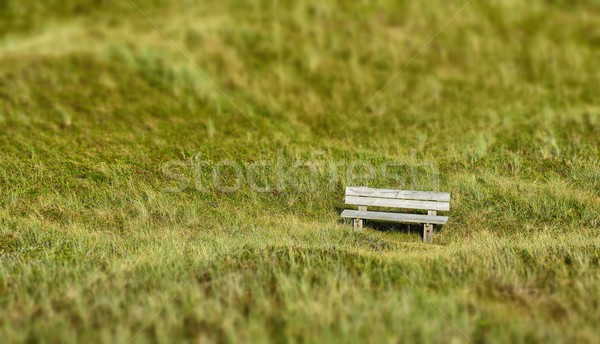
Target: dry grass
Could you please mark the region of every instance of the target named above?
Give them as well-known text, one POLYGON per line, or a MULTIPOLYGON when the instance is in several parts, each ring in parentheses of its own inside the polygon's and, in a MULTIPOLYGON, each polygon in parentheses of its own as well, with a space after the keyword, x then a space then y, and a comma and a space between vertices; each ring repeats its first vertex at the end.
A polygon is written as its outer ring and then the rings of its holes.
MULTIPOLYGON (((599 339, 600 191, 600 101, 598 97, 600 48, 600 8, 593 1, 474 1, 353 120, 348 121, 465 3, 452 1, 347 3, 339 1, 254 2, 136 1, 138 5, 200 69, 196 69, 127 2, 89 1, 0 2, 0 262, 0 333, 7 342, 172 342, 261 342, 384 341, 399 342, 595 342, 599 339), (377 174, 361 182, 376 187, 438 188, 453 193, 450 221, 436 236, 434 245, 421 244, 418 227, 372 228, 357 234, 337 218, 345 185, 353 183, 344 173, 353 161, 372 166, 397 163, 409 177, 402 183, 377 174), (287 164, 312 158, 318 169, 299 169, 293 176, 303 188, 256 193, 245 182, 237 192, 199 191, 193 187, 193 169, 179 170, 191 183, 182 193, 164 192, 178 183, 162 172, 169 161, 218 163, 226 158, 247 167, 261 161, 282 159, 287 164), (331 163, 340 162, 340 178, 331 182, 331 163), (202 73, 210 77, 243 114, 215 89, 202 73)), ((275 170, 267 168, 257 175, 261 182, 276 184, 275 170)))

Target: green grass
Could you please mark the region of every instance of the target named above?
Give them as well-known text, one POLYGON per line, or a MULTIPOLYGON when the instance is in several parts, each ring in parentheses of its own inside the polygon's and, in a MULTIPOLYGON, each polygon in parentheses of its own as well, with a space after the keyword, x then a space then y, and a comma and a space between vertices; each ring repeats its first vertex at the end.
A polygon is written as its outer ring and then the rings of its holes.
MULTIPOLYGON (((600 4, 596 1, 472 1, 427 47, 414 57, 463 5, 464 1, 380 1, 351 3, 342 1, 134 1, 197 67, 199 71, 127 1, 0 1, 0 339, 7 342, 373 342, 597 342, 600 337, 600 101, 600 4), (359 234, 338 219, 346 184, 379 187, 437 189, 453 193, 450 220, 428 245, 421 242, 419 227, 369 228, 359 234), (251 170, 252 163, 312 161, 317 165, 293 170, 299 189, 288 186, 257 193, 245 182, 234 192, 195 189, 193 163, 217 164, 226 159, 251 170), (352 162, 374 167, 397 163, 405 183, 378 173, 355 181, 345 173, 352 162), (165 192, 181 183, 162 172, 172 162, 187 164, 172 169, 190 182, 183 192, 165 192), (354 118, 355 114, 399 71, 403 71, 354 118), (339 178, 332 178, 332 163, 340 163, 339 178), (223 91, 225 98, 203 74, 223 91)), ((260 185, 277 186, 275 166, 256 169, 260 185)), ((233 183, 236 175, 224 172, 223 183, 233 183)), ((198 180, 206 184, 212 176, 204 174, 198 180)))

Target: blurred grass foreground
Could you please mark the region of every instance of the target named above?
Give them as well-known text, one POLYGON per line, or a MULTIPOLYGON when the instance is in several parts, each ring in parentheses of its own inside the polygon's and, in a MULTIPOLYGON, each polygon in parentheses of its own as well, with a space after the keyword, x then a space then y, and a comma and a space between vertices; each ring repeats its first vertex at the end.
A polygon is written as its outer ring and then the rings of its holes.
POLYGON ((34 1, 0 0, 0 342, 15 342, 467 342, 584 342, 600 341, 600 71, 600 2, 592 0, 472 1, 193 1, 128 0, 34 1), (453 193, 450 219, 430 245, 421 243, 421 226, 372 227, 357 233, 338 219, 346 185, 447 191, 453 193), (281 181, 276 175, 280 164, 288 175, 281 181))

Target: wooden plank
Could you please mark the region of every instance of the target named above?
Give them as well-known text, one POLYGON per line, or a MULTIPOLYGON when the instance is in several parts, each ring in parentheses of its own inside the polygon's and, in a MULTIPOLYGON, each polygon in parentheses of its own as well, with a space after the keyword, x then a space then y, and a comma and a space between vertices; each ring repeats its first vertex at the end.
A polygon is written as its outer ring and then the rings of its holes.
POLYGON ((351 196, 345 196, 345 204, 356 205, 374 206, 381 207, 389 207, 411 209, 431 210, 448 211, 451 205, 447 202, 422 201, 416 200, 393 199, 381 198, 363 197, 351 196))
POLYGON ((346 187, 346 196, 352 196, 375 197, 381 198, 404 199, 416 200, 450 202, 450 193, 443 192, 421 191, 400 190, 388 189, 379 189, 364 187, 346 187))
POLYGON ((351 210, 345 210, 341 213, 341 217, 346 218, 357 218, 371 220, 376 220, 390 222, 417 223, 444 224, 448 221, 448 216, 433 216, 417 214, 392 213, 386 212, 363 211, 351 210))

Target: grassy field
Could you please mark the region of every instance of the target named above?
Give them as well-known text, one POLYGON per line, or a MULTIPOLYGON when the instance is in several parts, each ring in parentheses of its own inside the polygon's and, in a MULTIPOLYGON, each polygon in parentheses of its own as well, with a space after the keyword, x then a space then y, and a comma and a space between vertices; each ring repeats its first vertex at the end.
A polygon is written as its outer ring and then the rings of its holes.
POLYGON ((453 342, 598 342, 600 338, 600 2, 592 0, 472 1, 202 1, 0 0, 0 337, 2 342, 453 342), (421 243, 421 226, 375 226, 358 233, 338 218, 346 185, 451 191, 450 222, 436 233, 433 245, 421 243), (289 177, 279 179, 281 167, 289 177))

